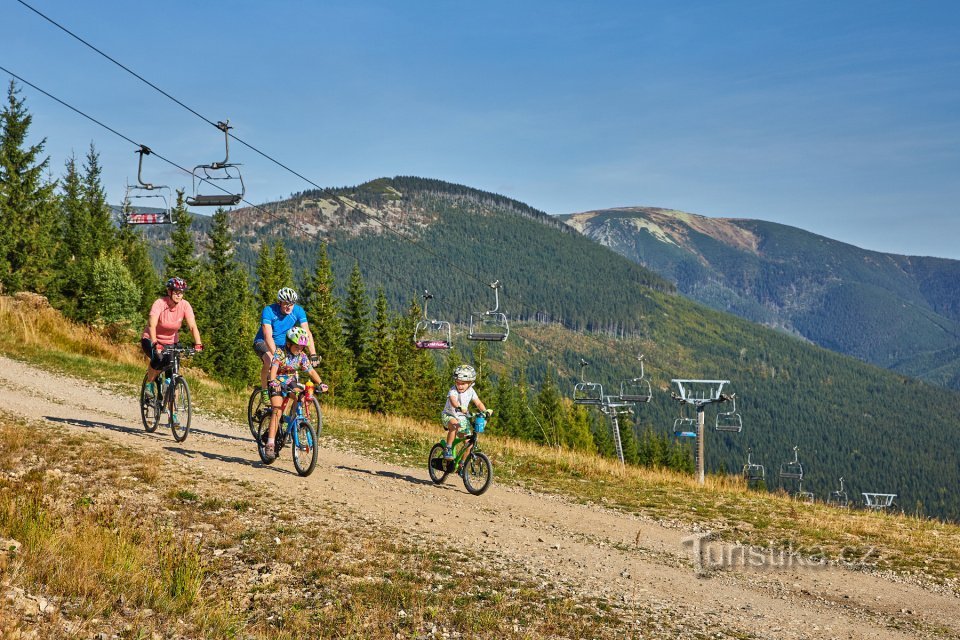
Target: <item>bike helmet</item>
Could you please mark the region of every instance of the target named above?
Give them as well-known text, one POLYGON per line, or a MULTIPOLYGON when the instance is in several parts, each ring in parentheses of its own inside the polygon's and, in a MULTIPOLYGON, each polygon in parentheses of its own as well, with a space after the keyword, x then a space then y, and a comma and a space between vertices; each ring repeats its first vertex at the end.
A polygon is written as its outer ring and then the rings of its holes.
POLYGON ((277 294, 277 301, 283 303, 283 302, 294 303, 298 302, 298 295, 296 291, 291 288, 286 287, 279 290, 277 294))
POLYGON ((459 365, 454 372, 454 378, 461 381, 474 382, 477 376, 476 370, 471 365, 459 365))
POLYGON ((169 291, 186 291, 188 288, 186 282, 182 279, 178 277, 173 277, 168 279, 166 283, 166 289, 169 291))
POLYGON ((299 326, 295 326, 286 333, 286 339, 288 344, 294 344, 302 346, 307 346, 309 341, 308 335, 306 330, 299 326))

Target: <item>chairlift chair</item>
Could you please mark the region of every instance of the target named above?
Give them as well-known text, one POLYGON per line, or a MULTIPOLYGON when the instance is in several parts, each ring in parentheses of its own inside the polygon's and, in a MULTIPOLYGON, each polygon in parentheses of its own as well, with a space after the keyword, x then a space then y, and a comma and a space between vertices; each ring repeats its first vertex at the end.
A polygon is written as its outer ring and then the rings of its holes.
POLYGON ((816 500, 813 493, 802 489, 802 479, 798 484, 798 489, 793 495, 794 499, 805 502, 812 503, 816 500))
POLYGON ((450 349, 452 344, 450 322, 427 318, 427 303, 434 296, 427 291, 424 291, 423 318, 416 324, 413 338, 415 346, 421 349, 450 349))
POLYGON ((642 354, 637 358, 640 363, 640 377, 629 379, 621 381, 619 399, 624 402, 641 403, 651 402, 652 394, 652 388, 650 382, 645 378, 644 365, 643 363, 644 355, 642 354))
POLYGON ((135 153, 139 154, 137 185, 127 184, 122 210, 122 219, 125 224, 137 225, 144 224, 170 224, 174 223, 171 205, 172 191, 168 186, 144 182, 142 178, 142 167, 144 155, 149 155, 152 151, 147 147, 142 145, 135 153), (149 202, 158 206, 141 207, 150 209, 150 211, 135 211, 141 206, 135 205, 136 201, 142 201, 141 205, 145 205, 149 202))
POLYGON ((718 432, 729 432, 738 433, 742 431, 743 426, 741 416, 736 410, 736 403, 735 394, 731 394, 729 398, 732 404, 730 411, 726 412, 718 412, 715 419, 714 430, 718 432))
POLYGON ((871 493, 862 493, 864 500, 864 507, 877 510, 884 510, 892 506, 897 494, 871 493))
POLYGON ((467 338, 474 341, 485 341, 492 342, 505 341, 509 334, 509 324, 506 314, 499 310, 499 296, 498 291, 501 286, 498 280, 489 285, 495 292, 495 305, 492 310, 471 313, 467 338))
POLYGON ((840 476, 840 486, 839 490, 831 492, 830 496, 827 503, 841 508, 845 508, 849 507, 849 501, 848 496, 844 489, 844 478, 840 476))
POLYGON ((764 480, 765 476, 765 469, 763 465, 757 463, 753 463, 751 459, 752 453, 752 449, 748 449, 748 458, 747 462, 743 467, 743 476, 748 483, 764 480))
POLYGON ((674 421, 673 432, 673 436, 681 438, 697 438, 697 420, 694 418, 685 416, 683 410, 684 405, 680 404, 680 416, 674 421))
POLYGON ((794 453, 794 460, 787 462, 781 464, 780 468, 779 477, 782 479, 795 479, 799 481, 803 479, 803 468, 798 459, 798 448, 796 445, 793 449, 794 453))
POLYGON ((573 404, 592 405, 602 405, 604 401, 603 389, 601 384, 586 381, 584 375, 584 369, 590 364, 581 358, 580 364, 581 370, 581 381, 575 384, 573 396, 573 404))
POLYGON ((245 195, 245 187, 239 165, 229 161, 229 132, 231 128, 228 122, 218 122, 216 126, 224 132, 226 155, 224 161, 198 165, 193 170, 193 195, 186 198, 186 205, 191 206, 210 206, 214 207, 233 206, 239 203, 245 195), (219 189, 221 193, 203 194, 198 193, 201 183, 206 183, 219 189))

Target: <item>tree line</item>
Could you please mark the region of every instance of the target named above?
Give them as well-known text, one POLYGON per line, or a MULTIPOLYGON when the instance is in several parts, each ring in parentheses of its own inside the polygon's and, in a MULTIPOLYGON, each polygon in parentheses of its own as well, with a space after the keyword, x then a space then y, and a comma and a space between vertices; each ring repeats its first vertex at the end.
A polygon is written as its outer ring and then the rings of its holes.
MULTIPOLYGON (((152 301, 164 293, 164 280, 174 276, 185 279, 206 349, 193 363, 238 391, 258 380, 259 362, 250 347, 264 306, 274 302, 277 289, 295 285, 307 313, 320 359, 319 373, 331 388, 327 401, 338 406, 428 420, 437 420, 454 369, 464 358, 454 349, 442 358, 414 346, 412 336, 422 310, 414 297, 403 312, 394 312, 382 285, 371 296, 358 263, 354 263, 345 287, 338 286, 325 244, 313 247, 313 268, 296 273, 284 242, 261 242, 252 273, 240 260, 225 210, 216 210, 208 232, 197 237, 181 191, 177 193, 170 238, 158 273, 142 234, 119 222, 101 183, 102 167, 93 143, 83 159, 68 158, 61 177, 55 180, 43 151, 46 141, 28 143, 32 119, 14 82, 10 83, 0 119, 0 281, 3 293, 30 291, 46 296, 50 304, 75 321, 99 327, 119 339, 138 339, 152 301)), ((613 456, 613 440, 605 419, 564 399, 549 371, 536 389, 523 365, 497 376, 483 366, 487 351, 482 347, 473 351, 473 362, 481 371, 477 390, 497 412, 488 431, 561 447, 613 456)), ((620 424, 626 462, 690 469, 690 453, 649 429, 640 433, 629 420, 620 424)))

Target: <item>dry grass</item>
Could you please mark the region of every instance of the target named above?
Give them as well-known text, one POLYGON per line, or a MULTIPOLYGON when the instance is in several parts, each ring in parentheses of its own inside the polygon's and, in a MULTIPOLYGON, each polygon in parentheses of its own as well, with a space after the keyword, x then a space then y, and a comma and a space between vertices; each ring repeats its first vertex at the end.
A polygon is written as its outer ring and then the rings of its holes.
POLYGON ((15 605, 13 619, 0 615, 0 637, 135 637, 274 638, 410 638, 419 637, 526 638, 567 637, 620 638, 624 632, 650 633, 654 628, 682 632, 667 612, 580 596, 548 575, 515 577, 515 568, 462 549, 440 545, 425 536, 410 535, 350 513, 285 500, 280 504, 229 481, 196 475, 183 467, 169 473, 143 472, 164 466, 92 435, 73 436, 47 425, 23 423, 0 414, 0 539, 14 539, 22 546, 15 554, 0 550, 0 581, 29 593, 33 611, 15 605), (52 603, 52 610, 38 615, 35 604, 41 598, 52 603), (111 466, 87 465, 106 450, 111 466))

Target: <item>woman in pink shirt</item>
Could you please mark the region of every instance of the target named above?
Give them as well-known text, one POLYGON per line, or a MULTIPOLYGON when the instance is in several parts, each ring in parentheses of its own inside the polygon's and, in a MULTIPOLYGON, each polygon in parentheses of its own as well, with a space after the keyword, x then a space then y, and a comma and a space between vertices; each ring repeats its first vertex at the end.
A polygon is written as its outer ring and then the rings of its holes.
POLYGON ((163 355, 163 348, 178 343, 178 333, 185 319, 192 334, 195 348, 199 352, 203 348, 191 305, 183 297, 188 286, 182 278, 172 277, 166 283, 167 295, 156 300, 150 310, 148 324, 142 335, 141 348, 150 360, 147 371, 148 384, 154 381, 159 373, 169 365, 169 356, 163 355))

